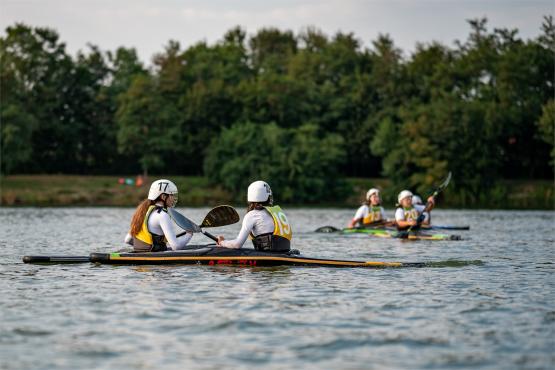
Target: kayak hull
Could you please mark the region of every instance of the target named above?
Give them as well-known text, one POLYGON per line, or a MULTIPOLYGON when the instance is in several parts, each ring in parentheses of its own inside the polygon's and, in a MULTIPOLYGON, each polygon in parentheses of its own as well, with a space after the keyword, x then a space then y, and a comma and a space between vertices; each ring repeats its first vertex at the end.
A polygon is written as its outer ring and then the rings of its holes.
POLYGON ((379 268, 425 267, 426 263, 416 262, 412 263, 400 262, 362 261, 339 260, 314 258, 301 256, 297 253, 281 254, 261 252, 253 249, 230 249, 207 245, 209 246, 192 246, 185 250, 160 252, 136 253, 92 253, 88 256, 23 256, 23 262, 43 264, 52 263, 82 263, 91 262, 101 264, 128 265, 167 265, 171 264, 190 265, 213 265, 262 266, 281 266, 285 265, 294 266, 348 267, 379 268))
POLYGON ((393 230, 381 229, 355 228, 350 229, 344 229, 340 231, 344 234, 365 234, 376 237, 387 238, 392 238, 414 240, 461 240, 461 237, 459 235, 455 235, 436 233, 427 233, 420 231, 416 231, 406 232, 393 230))
POLYGON ((424 267, 424 263, 379 262, 369 261, 358 261, 323 259, 306 257, 292 254, 279 254, 260 252, 253 249, 232 249, 217 247, 202 247, 197 249, 163 252, 137 253, 93 253, 89 256, 91 262, 103 264, 115 264, 119 265, 128 264, 156 264, 165 265, 169 264, 226 265, 251 266, 280 266, 284 265, 297 266, 355 267, 377 268, 398 267, 424 267))

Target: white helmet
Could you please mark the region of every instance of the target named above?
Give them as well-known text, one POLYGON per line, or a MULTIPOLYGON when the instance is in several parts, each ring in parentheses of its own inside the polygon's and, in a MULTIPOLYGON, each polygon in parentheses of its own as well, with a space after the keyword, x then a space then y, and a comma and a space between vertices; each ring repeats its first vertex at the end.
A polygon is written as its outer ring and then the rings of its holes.
POLYGON ((177 203, 178 194, 178 190, 176 186, 172 181, 165 179, 155 180, 151 185, 148 195, 148 200, 155 200, 162 194, 174 195, 175 200, 173 206, 177 203))
POLYGON ((412 200, 412 204, 415 205, 422 205, 423 203, 421 198, 417 195, 413 195, 412 200))
POLYGON ((369 200, 371 196, 375 194, 379 195, 379 190, 375 188, 373 188, 369 190, 368 191, 366 195, 366 199, 369 200))
POLYGON ((272 192, 270 186, 266 182, 262 181, 255 181, 249 185, 248 189, 247 200, 249 202, 258 202, 260 203, 268 201, 272 196, 272 192))
POLYGON ((410 196, 412 197, 413 195, 411 191, 407 190, 403 190, 403 191, 399 193, 398 198, 398 203, 402 203, 400 202, 405 198, 410 196))

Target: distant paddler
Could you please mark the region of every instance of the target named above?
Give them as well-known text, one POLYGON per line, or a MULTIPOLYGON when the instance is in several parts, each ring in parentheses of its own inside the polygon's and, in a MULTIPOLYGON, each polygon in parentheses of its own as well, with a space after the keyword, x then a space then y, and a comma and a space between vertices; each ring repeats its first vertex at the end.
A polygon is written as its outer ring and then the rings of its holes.
MULTIPOLYGON (((403 230, 420 226, 418 223, 418 218, 426 208, 426 205, 417 204, 413 204, 413 193, 408 190, 402 190, 398 196, 398 207, 395 213, 395 221, 399 230, 403 230)), ((427 200, 429 205, 428 214, 428 218, 423 220, 421 224, 424 225, 429 225, 429 220, 431 216, 431 211, 435 205, 435 201, 434 196, 430 196, 427 200)))
POLYGON ((241 248, 250 235, 255 249, 261 251, 279 253, 285 253, 290 251, 290 247, 292 236, 292 229, 288 219, 280 206, 273 204, 273 195, 270 187, 265 181, 255 181, 249 185, 247 192, 247 201, 248 203, 247 212, 243 219, 241 230, 235 239, 231 240, 224 240, 223 236, 218 236, 218 245, 223 247, 232 248, 241 248))
MULTIPOLYGON (((412 202, 413 206, 420 205, 425 206, 420 196, 413 194, 412 198, 412 202)), ((424 221, 427 225, 431 225, 431 220, 430 213, 425 211, 422 213, 424 216, 424 221)))
POLYGON ((381 205, 380 191, 375 188, 370 188, 366 194, 366 198, 362 205, 358 209, 353 217, 348 224, 348 228, 361 227, 375 225, 385 225, 387 222, 384 209, 381 205))
POLYGON ((139 204, 133 216, 131 223, 130 230, 125 239, 126 244, 133 245, 134 251, 139 252, 156 252, 170 250, 176 250, 184 248, 192 237, 193 233, 185 233, 177 237, 173 227, 173 222, 168 213, 168 209, 176 206, 178 199, 178 190, 176 185, 172 181, 165 179, 161 179, 155 181, 151 184, 147 198, 139 204))

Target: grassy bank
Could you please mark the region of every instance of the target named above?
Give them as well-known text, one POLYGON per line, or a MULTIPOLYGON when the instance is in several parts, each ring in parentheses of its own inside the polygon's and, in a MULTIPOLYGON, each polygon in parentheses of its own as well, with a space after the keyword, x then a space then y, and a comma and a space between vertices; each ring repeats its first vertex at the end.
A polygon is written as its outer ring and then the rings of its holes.
MULTIPOLYGON (((148 179, 142 186, 120 184, 117 176, 85 176, 63 175, 17 175, 2 177, 0 184, 1 202, 2 206, 135 206, 146 197, 150 183, 148 179)), ((219 187, 209 186, 207 180, 202 177, 186 177, 172 176, 171 178, 179 188, 179 203, 193 206, 202 206, 228 203, 232 200, 230 194, 219 187)))
MULTIPOLYGON (((0 200, 2 206, 135 206, 146 197, 151 179, 141 186, 120 184, 117 176, 34 175, 17 175, 0 177, 0 200)), ((478 204, 471 204, 461 195, 448 188, 441 200, 441 208, 491 208, 514 209, 554 209, 555 203, 554 185, 552 181, 507 181, 499 184, 491 196, 478 204)), ((235 195, 228 192, 221 187, 210 185, 205 177, 194 177, 170 176, 180 189, 179 204, 186 206, 213 206, 219 204, 237 204, 235 195)), ((398 189, 391 188, 391 183, 385 179, 372 179, 350 178, 349 183, 353 189, 352 195, 345 199, 339 199, 325 206, 356 207, 370 186, 383 189, 383 202, 386 207, 392 209, 398 189)))

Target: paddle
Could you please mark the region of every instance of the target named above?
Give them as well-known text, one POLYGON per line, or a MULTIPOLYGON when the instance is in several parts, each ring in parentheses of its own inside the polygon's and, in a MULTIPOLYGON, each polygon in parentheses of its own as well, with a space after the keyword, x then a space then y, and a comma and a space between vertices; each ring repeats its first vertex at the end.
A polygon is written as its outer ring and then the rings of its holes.
MULTIPOLYGON (((173 208, 169 208, 168 211, 171 217, 177 225, 187 232, 198 233, 198 232, 202 233, 213 240, 217 242, 217 238, 209 232, 203 231, 201 227, 216 227, 223 226, 235 223, 239 221, 239 216, 237 212, 233 207, 226 205, 222 205, 214 208, 206 215, 200 226, 196 224, 173 208)), ((180 236, 185 233, 181 233, 176 236, 180 236)))
MULTIPOLYGON (((414 227, 419 228, 422 222, 424 221, 425 217, 424 213, 429 212, 432 206, 432 202, 427 202, 425 207, 418 217, 416 221, 416 225, 410 226, 408 230, 404 231, 399 231, 396 237, 401 238, 408 238, 409 233, 414 227)), ((445 180, 438 186, 436 188, 431 195, 435 202, 435 200, 439 193, 445 189, 448 185, 451 179, 452 175, 451 170, 447 176, 445 180)))

